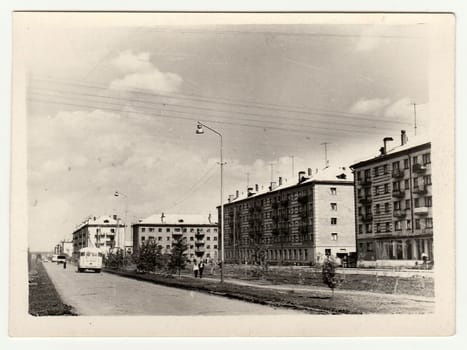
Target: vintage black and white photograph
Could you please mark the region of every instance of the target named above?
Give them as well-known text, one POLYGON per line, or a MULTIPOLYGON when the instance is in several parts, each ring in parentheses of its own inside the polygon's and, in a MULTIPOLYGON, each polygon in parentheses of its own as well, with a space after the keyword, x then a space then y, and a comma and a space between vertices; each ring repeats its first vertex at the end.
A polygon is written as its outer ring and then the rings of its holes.
MULTIPOLYGON (((27 266, 27 276, 19 280, 25 292, 12 295, 27 306, 12 314, 18 331, 22 317, 42 326, 31 334, 55 334, 52 325, 72 323, 91 317, 107 316, 124 324, 125 316, 158 316, 159 324, 179 316, 216 317, 217 328, 231 315, 243 320, 289 318, 287 325, 274 325, 291 335, 295 318, 324 325, 340 316, 358 316, 363 324, 354 331, 365 335, 365 321, 379 329, 366 335, 390 334, 392 325, 405 335, 418 335, 437 327, 430 335, 450 334, 453 330, 454 286, 454 16, 449 14, 184 13, 20 12, 14 15, 13 48, 14 54, 12 140, 12 209, 18 220, 12 220, 14 270, 27 266), (397 326, 408 321, 402 332, 397 326)), ((301 335, 313 335, 313 329, 294 328, 301 335)), ((92 334, 89 327, 72 334, 92 334)), ((138 330, 151 336, 146 325, 138 330)), ((123 325, 112 332, 125 332, 123 325)), ((342 332, 352 336, 352 328, 342 332)), ((207 328, 200 334, 213 334, 207 328)))

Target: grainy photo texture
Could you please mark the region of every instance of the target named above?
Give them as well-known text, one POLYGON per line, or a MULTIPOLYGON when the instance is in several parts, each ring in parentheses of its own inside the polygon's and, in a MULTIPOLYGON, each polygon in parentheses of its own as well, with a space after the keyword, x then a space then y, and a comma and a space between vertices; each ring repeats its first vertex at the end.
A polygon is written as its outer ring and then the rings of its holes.
POLYGON ((11 333, 19 335, 333 335, 343 321, 359 325, 341 329, 339 335, 445 335, 454 331, 454 107, 454 17, 446 14, 405 14, 51 13, 24 13, 14 15, 14 69, 12 226, 11 333), (172 326, 177 323, 195 323, 187 330, 172 326), (212 320, 207 323, 192 321, 194 316, 212 320))

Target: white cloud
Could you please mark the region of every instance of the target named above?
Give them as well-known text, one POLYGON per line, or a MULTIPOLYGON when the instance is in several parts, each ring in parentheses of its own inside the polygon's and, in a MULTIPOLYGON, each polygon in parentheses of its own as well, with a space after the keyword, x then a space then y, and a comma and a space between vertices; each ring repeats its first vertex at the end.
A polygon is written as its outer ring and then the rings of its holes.
POLYGON ((110 84, 110 89, 118 90, 135 89, 142 89, 157 92, 163 91, 168 92, 174 92, 178 90, 182 84, 183 80, 178 74, 160 71, 150 60, 151 55, 147 52, 135 53, 131 51, 123 51, 117 58, 112 61, 112 64, 125 75, 121 78, 113 80, 110 84))
POLYGON ((388 98, 376 98, 368 99, 362 98, 353 104, 350 109, 350 112, 355 113, 370 114, 381 113, 392 101, 388 98))

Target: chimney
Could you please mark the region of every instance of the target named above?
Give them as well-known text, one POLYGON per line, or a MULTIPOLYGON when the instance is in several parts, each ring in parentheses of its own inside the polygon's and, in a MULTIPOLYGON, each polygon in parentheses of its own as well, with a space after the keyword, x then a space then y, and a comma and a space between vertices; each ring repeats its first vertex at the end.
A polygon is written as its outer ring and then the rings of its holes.
POLYGON ((401 130, 401 144, 402 146, 406 144, 407 142, 407 137, 406 132, 405 130, 401 130))
POLYGON ((239 190, 236 190, 236 192, 235 199, 239 198, 239 190))
POLYGON ((165 223, 164 222, 165 215, 162 211, 161 216, 161 223, 165 223))
POLYGON ((211 224, 211 213, 209 213, 208 218, 209 223, 211 224))
MULTIPOLYGON (((117 220, 117 216, 115 213, 113 216, 114 221, 115 220, 117 220)), ((96 219, 95 217, 94 220, 96 219)))
POLYGON ((96 221, 96 217, 94 215, 93 220, 96 221))
POLYGON ((310 176, 311 178, 312 174, 312 169, 310 168, 308 168, 308 176, 310 176))
POLYGON ((229 203, 234 199, 234 195, 229 195, 228 198, 228 203, 229 203))
POLYGON ((279 187, 280 186, 282 185, 282 177, 279 177, 278 180, 279 187))
POLYGON ((303 180, 305 176, 305 172, 304 171, 300 171, 298 174, 298 182, 304 181, 303 180))
POLYGON ((255 184, 255 189, 256 193, 259 192, 259 185, 257 184, 255 184))
POLYGON ((270 188, 269 186, 270 191, 274 190, 276 187, 276 182, 271 182, 270 188))
POLYGON ((254 194, 253 192, 253 188, 252 187, 248 187, 247 197, 248 195, 248 197, 254 194))
POLYGON ((385 137, 383 140, 384 145, 383 150, 384 153, 382 154, 387 154, 387 142, 392 141, 393 141, 393 138, 391 137, 385 137))

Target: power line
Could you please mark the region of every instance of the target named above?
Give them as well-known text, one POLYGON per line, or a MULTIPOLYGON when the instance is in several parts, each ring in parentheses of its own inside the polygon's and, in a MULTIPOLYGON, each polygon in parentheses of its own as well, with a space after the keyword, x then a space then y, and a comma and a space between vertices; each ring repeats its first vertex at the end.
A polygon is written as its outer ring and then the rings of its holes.
MULTIPOLYGON (((383 123, 398 123, 411 124, 406 122, 398 120, 388 120, 383 116, 329 110, 325 109, 312 109, 307 107, 282 105, 271 103, 266 104, 249 101, 246 102, 241 100, 218 97, 209 97, 193 94, 177 94, 173 93, 169 94, 161 92, 157 93, 151 93, 146 90, 135 87, 128 89, 120 89, 119 91, 131 93, 136 93, 142 95, 147 95, 153 97, 160 97, 184 99, 197 101, 206 103, 232 105, 235 106, 242 106, 246 108, 254 108, 281 111, 291 113, 296 113, 310 115, 325 115, 334 118, 346 118, 351 117, 364 120, 383 123), (377 117, 384 117, 382 119, 377 117)), ((46 79, 33 77, 31 80, 44 81, 52 83, 108 90, 108 86, 100 85, 93 85, 82 83, 73 83, 73 82, 56 79, 46 79)))

